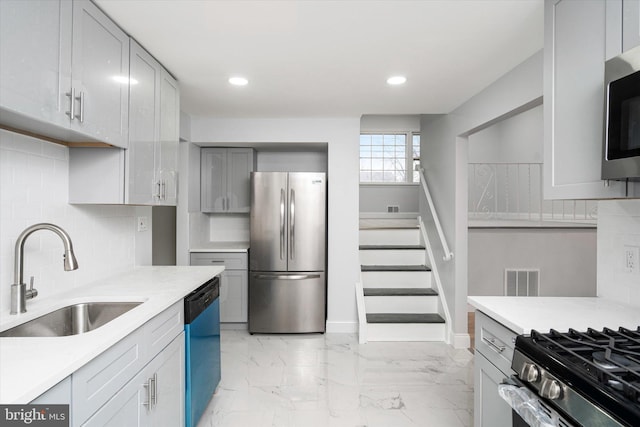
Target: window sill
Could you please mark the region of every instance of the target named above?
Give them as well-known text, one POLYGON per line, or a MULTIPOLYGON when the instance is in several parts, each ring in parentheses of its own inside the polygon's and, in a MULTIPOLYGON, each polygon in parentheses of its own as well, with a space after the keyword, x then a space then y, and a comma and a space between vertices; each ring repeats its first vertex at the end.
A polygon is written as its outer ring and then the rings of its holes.
POLYGON ((370 187, 381 186, 387 186, 391 187, 396 186, 414 186, 418 187, 419 183, 410 183, 404 182, 400 183, 396 182, 360 182, 360 186, 370 187))

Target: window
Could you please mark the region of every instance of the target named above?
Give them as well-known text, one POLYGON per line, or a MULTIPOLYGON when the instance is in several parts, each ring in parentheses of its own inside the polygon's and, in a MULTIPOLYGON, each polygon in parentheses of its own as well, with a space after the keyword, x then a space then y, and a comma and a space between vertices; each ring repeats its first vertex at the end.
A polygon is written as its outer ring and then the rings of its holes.
POLYGON ((360 135, 360 182, 382 183, 397 183, 418 182, 418 174, 416 168, 420 158, 420 136, 409 132, 380 134, 376 133, 364 133, 360 135))

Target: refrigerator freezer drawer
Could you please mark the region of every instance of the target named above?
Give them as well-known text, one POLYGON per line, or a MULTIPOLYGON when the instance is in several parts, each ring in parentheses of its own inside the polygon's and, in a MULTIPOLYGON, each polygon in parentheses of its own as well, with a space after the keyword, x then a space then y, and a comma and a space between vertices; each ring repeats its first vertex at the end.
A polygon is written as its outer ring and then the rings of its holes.
POLYGON ((250 272, 249 281, 249 333, 302 333, 325 332, 325 272, 292 273, 250 272))

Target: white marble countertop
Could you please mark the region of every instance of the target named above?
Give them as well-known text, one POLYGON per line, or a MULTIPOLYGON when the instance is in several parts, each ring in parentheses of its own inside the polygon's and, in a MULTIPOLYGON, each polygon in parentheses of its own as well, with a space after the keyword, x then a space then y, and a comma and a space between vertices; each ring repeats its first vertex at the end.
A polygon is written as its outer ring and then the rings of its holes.
POLYGON ((140 305, 94 331, 74 336, 33 338, 0 338, 0 404, 26 404, 74 372, 152 318, 183 298, 187 294, 223 271, 225 267, 199 266, 195 267, 139 267, 129 272, 113 276, 75 289, 71 292, 62 293, 48 297, 38 297, 27 302, 27 313, 10 316, 7 309, 0 312, 0 330, 5 330, 59 308, 75 303, 93 301, 144 301, 140 305))
POLYGON ((635 328, 640 326, 640 308, 626 305, 598 297, 506 297, 472 296, 467 298, 469 304, 518 334, 528 334, 533 329, 542 332, 547 332, 551 329, 566 331, 570 328, 581 330, 585 330, 589 327, 600 330, 605 327, 616 329, 620 327, 635 328))
POLYGON ((201 252, 247 252, 249 248, 249 242, 223 241, 225 242, 210 242, 198 245, 194 247, 190 248, 190 252, 194 253, 201 252))

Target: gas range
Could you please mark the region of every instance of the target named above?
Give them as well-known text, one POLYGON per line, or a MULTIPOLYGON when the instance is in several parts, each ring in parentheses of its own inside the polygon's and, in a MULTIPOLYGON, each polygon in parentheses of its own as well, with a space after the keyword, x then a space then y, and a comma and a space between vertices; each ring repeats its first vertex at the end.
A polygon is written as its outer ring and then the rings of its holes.
POLYGON ((530 335, 517 336, 512 366, 518 379, 538 396, 544 405, 551 407, 567 420, 567 425, 589 427, 596 426, 635 427, 640 426, 640 326, 635 330, 621 328, 614 330, 605 328, 601 331, 592 329, 582 332, 571 329, 567 332, 551 331, 547 333, 540 333, 534 330, 530 335))

